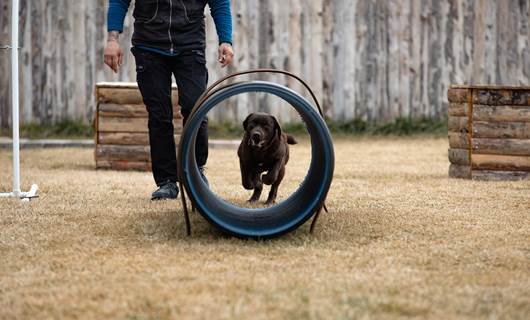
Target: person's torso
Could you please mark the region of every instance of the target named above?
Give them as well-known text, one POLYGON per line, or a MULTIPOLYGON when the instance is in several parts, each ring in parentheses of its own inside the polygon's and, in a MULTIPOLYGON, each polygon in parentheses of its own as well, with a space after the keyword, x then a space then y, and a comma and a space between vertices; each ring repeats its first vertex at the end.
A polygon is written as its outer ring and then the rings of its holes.
POLYGON ((132 41, 134 46, 146 46, 167 51, 172 53, 189 50, 204 49, 205 43, 205 33, 204 10, 208 0, 136 0, 133 14, 134 20, 134 32, 132 41))

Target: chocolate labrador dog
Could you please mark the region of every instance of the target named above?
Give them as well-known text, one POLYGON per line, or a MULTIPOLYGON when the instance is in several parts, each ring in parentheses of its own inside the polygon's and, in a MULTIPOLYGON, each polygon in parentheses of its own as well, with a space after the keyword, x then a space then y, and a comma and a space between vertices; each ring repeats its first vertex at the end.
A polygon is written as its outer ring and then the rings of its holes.
POLYGON ((245 131, 244 136, 238 150, 238 154, 243 187, 248 190, 254 190, 249 202, 255 202, 259 200, 263 188, 263 184, 271 185, 271 187, 266 204, 270 204, 274 203, 277 196, 277 191, 285 173, 285 166, 289 159, 289 149, 288 144, 296 144, 297 142, 293 136, 283 133, 277 120, 274 116, 264 113, 252 113, 244 120, 243 125, 245 131), (267 173, 262 176, 265 171, 267 173))

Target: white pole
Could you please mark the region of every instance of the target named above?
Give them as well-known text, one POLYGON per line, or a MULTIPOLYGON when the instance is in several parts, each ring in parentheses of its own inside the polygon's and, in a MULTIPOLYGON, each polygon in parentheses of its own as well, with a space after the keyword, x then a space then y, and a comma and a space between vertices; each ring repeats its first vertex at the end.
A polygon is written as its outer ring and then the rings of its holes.
POLYGON ((13 192, 15 197, 19 197, 21 192, 20 185, 20 174, 19 141, 19 63, 18 58, 19 36, 19 0, 12 0, 12 10, 11 51, 11 67, 12 99, 12 113, 13 143, 13 192))
POLYGON ((9 193, 0 193, 0 198, 12 197, 19 198, 26 203, 31 199, 37 197, 38 186, 35 184, 32 185, 29 192, 21 192, 20 185, 20 156, 19 151, 20 147, 19 142, 19 61, 18 57, 19 47, 19 0, 12 0, 11 39, 11 72, 12 94, 12 107, 13 147, 13 192, 9 193))

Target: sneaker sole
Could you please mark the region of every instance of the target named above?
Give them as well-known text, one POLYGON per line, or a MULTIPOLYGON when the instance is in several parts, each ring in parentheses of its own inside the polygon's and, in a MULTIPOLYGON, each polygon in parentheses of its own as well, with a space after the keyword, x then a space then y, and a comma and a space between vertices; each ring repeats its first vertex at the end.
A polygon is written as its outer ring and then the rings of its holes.
POLYGON ((178 196, 174 197, 152 197, 151 199, 152 201, 165 200, 174 200, 178 198, 178 196))

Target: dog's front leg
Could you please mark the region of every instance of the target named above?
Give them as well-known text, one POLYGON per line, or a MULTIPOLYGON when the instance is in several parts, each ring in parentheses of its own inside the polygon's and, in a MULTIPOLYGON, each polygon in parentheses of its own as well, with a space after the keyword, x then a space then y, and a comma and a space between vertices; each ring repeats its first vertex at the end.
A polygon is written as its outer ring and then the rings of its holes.
POLYGON ((278 178, 279 173, 282 168, 284 167, 284 163, 283 159, 277 161, 267 173, 268 174, 263 175, 262 178, 263 183, 267 185, 272 185, 278 178))
POLYGON ((283 179, 285 172, 285 166, 282 166, 280 170, 277 178, 272 185, 269 193, 268 198, 265 204, 269 205, 274 204, 277 196, 278 187, 283 179))
POLYGON ((247 190, 252 190, 254 187, 250 172, 249 171, 248 164, 240 158, 240 167, 242 182, 243 187, 247 190))
POLYGON ((263 188, 263 184, 260 178, 261 173, 259 172, 252 172, 252 178, 251 176, 253 187, 254 185, 254 191, 251 197, 248 201, 250 202, 254 202, 258 201, 261 195, 263 188))

